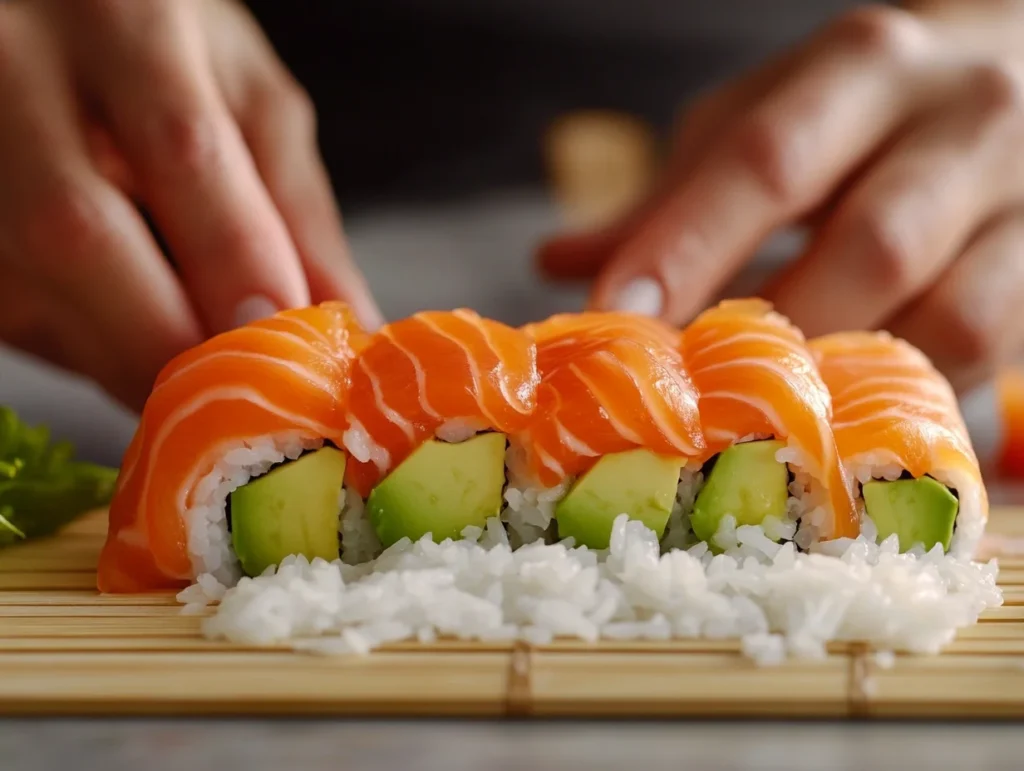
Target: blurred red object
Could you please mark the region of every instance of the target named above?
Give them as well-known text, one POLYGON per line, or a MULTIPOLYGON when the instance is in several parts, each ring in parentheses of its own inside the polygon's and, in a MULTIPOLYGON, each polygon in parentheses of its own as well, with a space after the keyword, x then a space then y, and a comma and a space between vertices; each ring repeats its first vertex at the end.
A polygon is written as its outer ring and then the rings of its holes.
POLYGON ((1000 476, 1017 479, 1024 479, 1024 366, 1004 370, 998 376, 996 382, 996 390, 1002 430, 1002 441, 997 451, 996 464, 1000 476))

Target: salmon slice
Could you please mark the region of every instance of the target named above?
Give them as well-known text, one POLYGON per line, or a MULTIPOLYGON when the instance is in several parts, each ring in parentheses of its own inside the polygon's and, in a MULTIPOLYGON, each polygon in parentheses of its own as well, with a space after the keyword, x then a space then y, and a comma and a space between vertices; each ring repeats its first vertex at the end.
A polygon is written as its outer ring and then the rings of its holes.
POLYGON ((334 302, 298 310, 291 310, 214 337, 174 358, 161 372, 143 410, 140 423, 124 457, 111 507, 108 535, 98 564, 98 586, 101 592, 123 593, 181 588, 197 577, 189 546, 187 513, 194 501, 196 486, 229 451, 260 439, 284 434, 331 441, 340 446, 345 427, 344 416, 352 366, 357 352, 368 340, 347 306, 334 302))
POLYGON ((860 526, 847 478, 841 465, 831 426, 831 398, 802 333, 765 301, 754 299, 725 301, 701 314, 683 333, 684 361, 700 395, 699 408, 709 458, 744 438, 773 436, 787 442, 791 463, 817 482, 830 518, 823 530, 828 537, 857 537, 860 526))
POLYGON ((386 326, 373 335, 353 367, 345 444, 352 457, 347 470, 347 483, 363 497, 391 470, 421 444, 436 435, 443 439, 457 440, 486 429, 512 434, 524 427, 536 405, 537 370, 535 346, 525 333, 465 309, 423 312, 386 326))
POLYGON ((909 344, 886 333, 857 332, 835 334, 813 340, 811 344, 823 377, 832 394, 833 406, 833 428, 841 456, 844 460, 864 454, 883 452, 915 477, 927 474, 940 459, 936 453, 973 467, 978 465, 954 390, 924 354, 909 344))
POLYGON ((523 450, 531 480, 543 487, 552 488, 563 480, 586 472, 603 455, 639 448, 683 459, 699 456, 704 447, 694 386, 685 373, 676 330, 653 320, 621 313, 587 313, 575 315, 560 315, 523 328, 536 342, 540 381, 537 398, 538 409, 527 430, 515 440, 523 450))
POLYGON ((950 551, 962 555, 972 555, 988 519, 988 501, 979 464, 953 388, 923 353, 908 343, 883 332, 849 332, 824 336, 810 342, 823 377, 833 396, 833 428, 842 461, 859 483, 880 476, 879 470, 906 471, 916 478, 931 476, 955 490, 960 500, 960 509, 950 551))

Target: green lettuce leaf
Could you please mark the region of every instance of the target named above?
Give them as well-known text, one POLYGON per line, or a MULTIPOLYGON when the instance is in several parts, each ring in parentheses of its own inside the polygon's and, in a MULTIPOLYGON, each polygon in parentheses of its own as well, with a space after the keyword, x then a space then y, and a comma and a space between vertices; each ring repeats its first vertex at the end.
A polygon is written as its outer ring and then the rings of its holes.
POLYGON ((50 430, 44 426, 28 426, 9 408, 0 407, 0 547, 26 540, 52 534, 84 513, 107 505, 112 497, 118 473, 117 469, 74 460, 74 449, 68 442, 51 442, 50 430))

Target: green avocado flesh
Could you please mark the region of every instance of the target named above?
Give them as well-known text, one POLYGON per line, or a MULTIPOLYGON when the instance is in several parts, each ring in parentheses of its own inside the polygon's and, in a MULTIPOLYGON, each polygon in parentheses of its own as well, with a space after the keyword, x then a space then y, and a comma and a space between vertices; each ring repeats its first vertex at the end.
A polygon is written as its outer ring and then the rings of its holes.
POLYGON ((898 537, 901 551, 907 551, 919 542, 928 550, 941 543, 944 551, 948 550, 958 510, 958 500, 948 488, 930 476, 917 479, 904 479, 892 481, 871 481, 863 484, 863 495, 866 511, 877 527, 879 543, 894 532, 898 537))
POLYGON ((775 454, 784 446, 780 441, 768 440, 748 442, 732 446, 718 455, 713 467, 695 501, 691 522, 694 533, 701 541, 710 542, 724 517, 731 514, 736 519, 736 525, 760 525, 766 517, 773 516, 781 520, 786 516, 789 474, 786 465, 776 460, 775 454))
POLYGON ((311 560, 317 557, 332 561, 339 557, 338 523, 340 494, 343 486, 346 463, 345 454, 332 447, 323 448, 277 467, 230 494, 231 527, 234 550, 246 575, 256 576, 272 565, 277 565, 285 556, 301 554, 311 560))
POLYGON ((604 456, 585 474, 577 480, 568 494, 556 505, 555 516, 559 539, 573 537, 577 546, 586 546, 592 549, 608 549, 614 520, 623 513, 642 522, 662 537, 674 504, 683 459, 659 456, 643 448, 604 456))
POLYGON ((500 513, 505 476, 506 435, 499 433, 484 433, 458 444, 432 440, 420 446, 371 491, 367 504, 370 520, 382 544, 387 547, 406 537, 416 542, 429 532, 436 543, 448 538, 459 539, 466 526, 484 527, 488 518, 497 517, 500 513))

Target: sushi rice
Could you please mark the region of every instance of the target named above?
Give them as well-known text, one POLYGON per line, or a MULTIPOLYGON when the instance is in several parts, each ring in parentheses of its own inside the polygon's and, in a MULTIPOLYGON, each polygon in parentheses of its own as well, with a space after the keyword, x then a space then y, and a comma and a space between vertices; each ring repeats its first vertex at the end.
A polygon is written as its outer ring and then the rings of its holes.
MULTIPOLYGON (((961 554, 916 548, 902 555, 894 536, 876 545, 874 525, 864 516, 860 538, 817 542, 825 511, 799 472, 793 475, 785 520, 770 518, 761 526, 741 525, 726 515, 713 539, 718 555, 694 537, 688 518, 704 481, 699 467, 682 469, 673 511, 660 542, 653 531, 623 515, 616 520, 609 550, 598 551, 557 540, 553 510, 571 482, 547 490, 530 486, 521 454, 513 445, 506 455, 507 481, 502 512, 483 527, 466 527, 461 541, 403 540, 383 551, 358 495, 344 488, 339 494, 340 559, 330 562, 293 556, 256 578, 243 577, 231 547, 225 503, 229 493, 277 464, 324 445, 322 439, 295 432, 253 440, 224 451, 221 462, 198 485, 187 515, 189 552, 198 579, 177 596, 187 613, 203 612, 210 603, 220 604, 203 625, 205 635, 244 644, 277 645, 324 654, 366 653, 389 642, 449 637, 480 640, 524 640, 539 645, 564 636, 593 641, 600 639, 741 638, 743 652, 760 664, 778 663, 789 657, 822 657, 830 640, 858 640, 886 650, 933 654, 952 641, 958 629, 975 623, 983 610, 1003 604, 994 561, 982 565, 961 554)), ((875 461, 857 468, 858 478, 890 478, 896 472, 875 461)), ((451 442, 469 438, 478 426, 451 426, 438 432, 451 442)), ((787 446, 776 457, 798 468, 799 452, 787 446)), ((957 532, 972 535, 969 507, 957 532)))
POLYGON ((958 629, 975 623, 982 610, 1002 604, 994 562, 983 566, 943 554, 939 548, 925 554, 899 554, 894 537, 879 545, 864 536, 847 543, 824 544, 807 553, 768 541, 759 527, 736 527, 736 546, 714 557, 704 544, 663 554, 653 531, 623 515, 616 522, 608 552, 538 541, 513 551, 502 523, 492 518, 485 528, 467 528, 461 541, 400 541, 371 562, 357 565, 289 557, 276 569, 227 589, 206 576, 178 596, 189 612, 198 612, 209 602, 220 602, 215 614, 204 620, 204 634, 241 644, 282 646, 323 654, 364 654, 386 643, 407 640, 430 642, 442 636, 485 641, 520 639, 543 645, 559 636, 592 641, 600 639, 740 638, 743 652, 761 664, 776 664, 788 657, 823 658, 829 640, 861 640, 884 650, 933 654, 952 641, 958 629))
MULTIPOLYGON (((930 475, 955 493, 959 501, 953 534, 949 547, 949 553, 960 557, 969 558, 975 554, 984 534, 986 520, 983 488, 970 474, 953 468, 938 468, 932 470, 930 475)), ((846 465, 850 475, 858 489, 865 483, 872 480, 883 480, 892 481, 900 478, 904 470, 890 453, 880 450, 851 458, 846 465)), ((863 501, 858 493, 857 498, 862 524, 869 519, 863 509, 863 501)))

